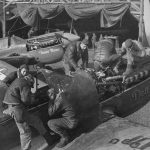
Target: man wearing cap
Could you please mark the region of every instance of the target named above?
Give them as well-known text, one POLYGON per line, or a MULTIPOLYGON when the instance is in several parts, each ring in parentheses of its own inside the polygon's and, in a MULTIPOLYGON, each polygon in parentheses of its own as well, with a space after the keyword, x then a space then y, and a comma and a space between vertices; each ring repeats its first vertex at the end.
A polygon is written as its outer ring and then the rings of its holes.
POLYGON ((69 131, 77 126, 78 122, 77 113, 75 110, 75 106, 76 107, 69 99, 69 95, 67 92, 61 91, 57 94, 53 87, 52 88, 48 90, 48 95, 50 100, 49 101, 48 113, 50 117, 52 117, 53 118, 49 120, 48 123, 49 128, 56 133, 61 137, 59 143, 55 146, 61 148, 68 144, 70 139, 69 135, 69 131))
POLYGON ((133 68, 137 68, 138 67, 138 63, 141 62, 142 62, 142 58, 146 56, 146 52, 144 47, 141 44, 141 43, 135 40, 129 39, 126 40, 126 41, 122 43, 122 48, 121 46, 122 54, 121 53, 122 57, 125 53, 126 55, 127 63, 127 67, 124 73, 123 72, 123 76, 127 76, 133 72, 133 68))
POLYGON ((19 78, 16 78, 8 88, 5 94, 4 101, 2 102, 8 106, 8 108, 3 111, 4 114, 9 115, 14 119, 18 129, 20 133, 20 137, 21 145, 22 150, 29 150, 31 147, 31 130, 30 126, 33 126, 45 139, 49 145, 52 144, 50 140, 49 142, 49 133, 48 133, 39 117, 33 114, 31 114, 27 111, 27 107, 32 105, 33 104, 37 103, 35 99, 33 94, 31 92, 31 87, 33 87, 34 83, 34 78, 31 76, 33 75, 28 74, 23 77, 19 78))
POLYGON ((23 77, 29 73, 29 69, 27 65, 25 64, 23 65, 21 65, 19 69, 18 67, 18 70, 10 73, 11 74, 7 74, 9 75, 2 81, 7 84, 8 87, 16 78, 18 78, 23 77))
POLYGON ((81 40, 83 41, 78 41, 72 42, 67 46, 66 51, 64 55, 64 59, 63 63, 65 71, 65 74, 70 75, 71 70, 72 71, 75 71, 79 69, 80 67, 85 68, 88 67, 88 40, 86 39, 81 40), (78 65, 78 61, 81 59, 82 59, 82 63, 81 66, 78 65))

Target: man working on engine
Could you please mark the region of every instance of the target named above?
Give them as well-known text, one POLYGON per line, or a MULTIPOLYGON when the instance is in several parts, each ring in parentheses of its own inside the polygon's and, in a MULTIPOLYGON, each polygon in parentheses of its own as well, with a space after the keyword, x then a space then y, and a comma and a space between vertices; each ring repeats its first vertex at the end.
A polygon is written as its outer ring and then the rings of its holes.
POLYGON ((33 94, 31 92, 31 87, 33 87, 34 83, 34 78, 29 74, 23 77, 17 78, 11 83, 11 84, 8 88, 5 95, 3 103, 7 105, 8 107, 7 109, 3 111, 4 114, 9 115, 14 119, 18 129, 20 133, 20 137, 21 145, 22 150, 29 150, 31 147, 31 130, 30 125, 37 129, 39 133, 43 136, 49 145, 53 144, 53 141, 49 141, 49 133, 48 133, 43 125, 43 124, 39 117, 29 113, 27 110, 27 107, 37 103, 35 99, 33 94))
POLYGON ((66 145, 70 140, 73 134, 71 134, 72 132, 79 133, 86 131, 87 131, 97 124, 99 120, 99 112, 100 108, 98 99, 98 95, 95 83, 91 78, 89 74, 82 70, 78 70, 80 71, 76 74, 75 74, 73 78, 66 76, 65 83, 65 85, 63 81, 62 85, 56 75, 54 79, 57 79, 57 83, 52 80, 52 84, 55 88, 48 89, 49 103, 48 113, 51 118, 48 122, 48 125, 50 129, 56 133, 61 137, 60 142, 55 146, 60 147, 62 147, 66 145), (76 130, 80 129, 80 131, 76 130))
POLYGON ((49 128, 56 133, 61 137, 60 142, 55 146, 58 147, 64 147, 67 143, 68 145, 69 140, 70 140, 69 136, 68 131, 75 128, 76 127, 78 123, 78 119, 76 115, 77 115, 75 109, 76 106, 72 104, 69 100, 69 96, 67 93, 60 91, 57 95, 56 93, 54 89, 55 88, 52 88, 48 90, 48 95, 50 100, 49 103, 48 113, 50 117, 53 117, 54 119, 49 120, 48 123, 49 128))
MULTIPOLYGON (((112 67, 114 69, 116 66, 118 62, 121 57, 122 56, 119 56, 116 52, 113 41, 110 39, 103 39, 97 43, 97 49, 95 50, 94 59, 94 67, 95 71, 99 71, 101 69, 105 69, 107 67, 112 67)), ((118 70, 115 72, 118 73, 118 70)))
POLYGON ((141 44, 141 43, 135 40, 129 39, 128 39, 124 42, 123 43, 121 48, 122 52, 121 56, 122 54, 122 57, 125 53, 126 54, 127 64, 127 66, 125 72, 123 74, 124 78, 125 78, 136 71, 139 72, 137 71, 141 70, 145 68, 146 70, 146 67, 149 68, 149 59, 150 61, 149 52, 148 54, 149 50, 150 49, 145 49, 141 44))
POLYGON ((83 68, 87 68, 88 66, 88 49, 87 44, 88 46, 88 41, 87 39, 83 39, 85 40, 72 42, 67 46, 66 51, 64 55, 64 59, 63 63, 65 71, 66 76, 67 75, 71 75, 70 74, 71 71, 75 71, 81 68, 81 67, 83 68), (80 66, 79 67, 78 62, 81 58, 82 60, 82 65, 80 66))

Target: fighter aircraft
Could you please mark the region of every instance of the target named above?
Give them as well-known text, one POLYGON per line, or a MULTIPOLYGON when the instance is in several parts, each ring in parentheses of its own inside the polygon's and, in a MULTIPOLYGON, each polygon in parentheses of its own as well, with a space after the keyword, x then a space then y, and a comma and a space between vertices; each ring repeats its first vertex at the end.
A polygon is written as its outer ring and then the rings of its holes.
POLYGON ((75 35, 69 33, 59 32, 53 32, 55 33, 50 33, 39 36, 29 39, 25 40, 15 36, 11 38, 11 40, 4 39, 0 41, 1 45, 0 52, 0 60, 4 61, 16 67, 19 67, 20 65, 25 63, 31 65, 39 63, 42 64, 50 64, 58 62, 62 59, 64 52, 64 48, 70 41, 74 41, 79 40, 79 37, 75 35), (8 40, 9 42, 9 48, 8 45, 8 40))

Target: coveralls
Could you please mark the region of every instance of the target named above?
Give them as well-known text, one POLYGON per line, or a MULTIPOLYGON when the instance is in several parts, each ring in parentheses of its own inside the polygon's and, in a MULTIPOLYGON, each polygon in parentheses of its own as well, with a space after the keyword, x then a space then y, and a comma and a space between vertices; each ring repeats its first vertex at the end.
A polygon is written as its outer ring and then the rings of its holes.
POLYGON ((55 100, 53 104, 50 100, 48 111, 48 113, 50 117, 57 116, 55 119, 52 119, 48 121, 48 125, 50 129, 54 131, 56 133, 60 135, 60 137, 68 137, 67 129, 72 129, 76 127, 78 123, 77 113, 76 110, 75 105, 68 100, 66 95, 64 94, 66 93, 61 93, 55 100))
POLYGON ((29 125, 33 126, 34 128, 38 130, 38 131, 41 135, 45 135, 47 131, 43 125, 43 124, 38 116, 33 115, 28 112, 26 106, 30 106, 31 105, 32 97, 31 88, 28 82, 25 78, 17 78, 8 88, 5 95, 3 103, 7 104, 8 105, 9 115, 11 115, 12 119, 13 117, 20 133, 20 137, 21 145, 22 150, 29 150, 31 147, 31 130, 29 125))
POLYGON ((64 59, 63 63, 65 71, 65 74, 67 74, 71 71, 75 71, 79 68, 78 63, 79 60, 82 59, 82 67, 84 68, 88 67, 88 51, 87 47, 85 50, 82 50, 80 46, 81 42, 79 41, 75 41, 77 42, 72 42, 67 46, 66 51, 64 55, 64 59))

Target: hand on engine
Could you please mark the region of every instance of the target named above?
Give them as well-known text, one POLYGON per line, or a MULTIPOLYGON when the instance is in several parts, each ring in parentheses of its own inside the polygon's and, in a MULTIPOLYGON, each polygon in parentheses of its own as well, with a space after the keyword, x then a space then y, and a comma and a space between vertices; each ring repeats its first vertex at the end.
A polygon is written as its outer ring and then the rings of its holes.
POLYGON ((127 76, 123 75, 122 82, 122 83, 126 83, 125 82, 127 76))
POLYGON ((119 71, 117 67, 114 67, 113 71, 117 74, 119 74, 119 71))

